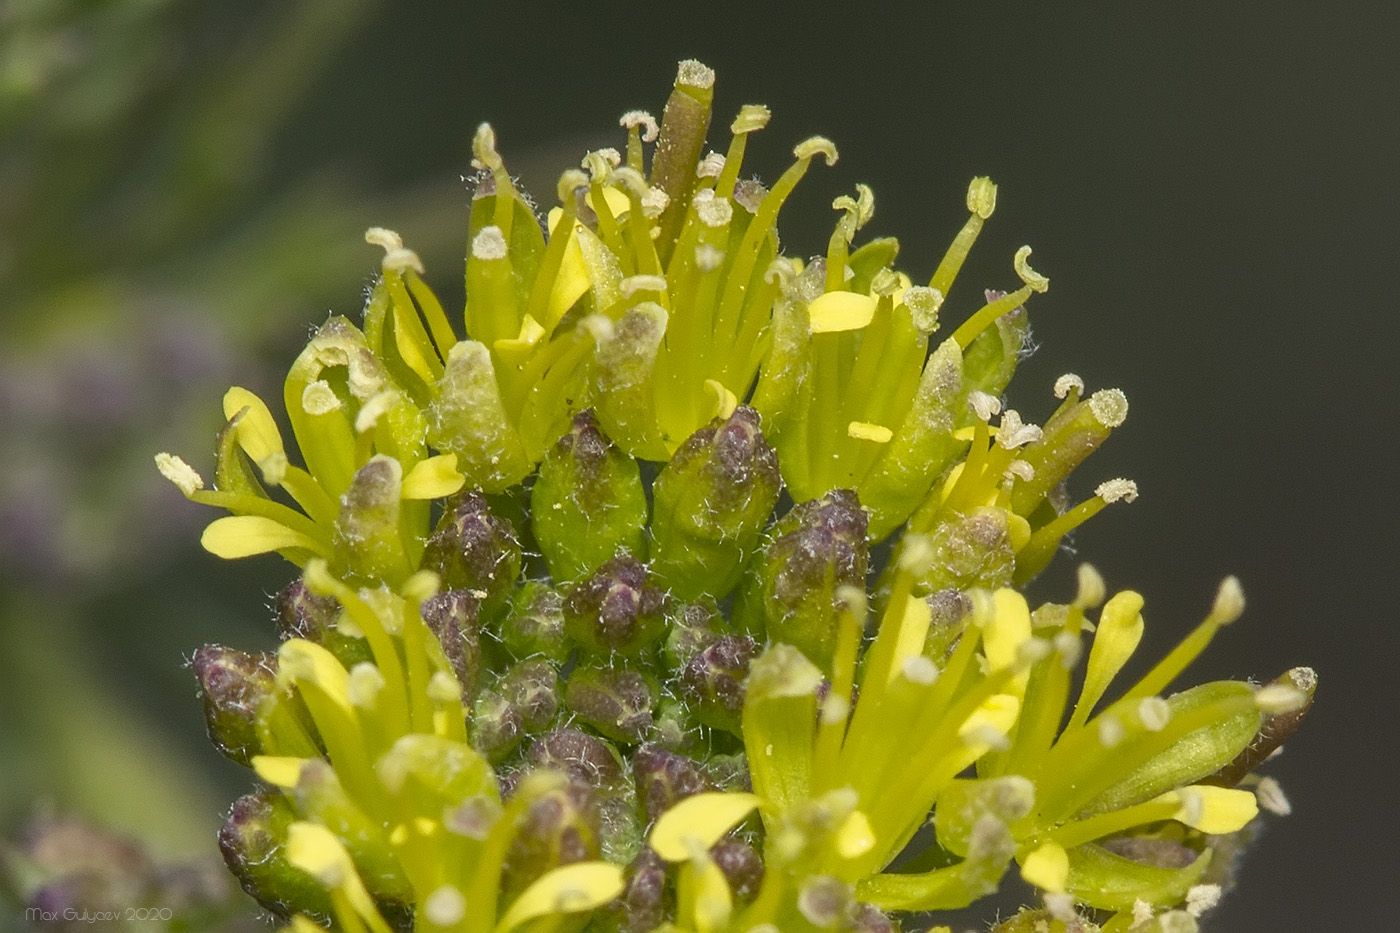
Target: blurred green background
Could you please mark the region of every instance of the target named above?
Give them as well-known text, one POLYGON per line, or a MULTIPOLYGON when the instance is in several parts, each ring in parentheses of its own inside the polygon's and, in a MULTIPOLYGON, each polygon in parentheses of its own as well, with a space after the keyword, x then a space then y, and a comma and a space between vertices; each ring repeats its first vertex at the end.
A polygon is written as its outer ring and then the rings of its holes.
MULTIPOLYGON (((1133 416, 1090 470, 1138 479, 1144 498, 1108 512, 1078 537, 1079 555, 1148 598, 1149 647, 1164 650, 1205 610, 1220 575, 1239 573, 1252 606, 1196 675, 1270 677, 1297 663, 1316 665, 1323 681, 1314 717, 1275 768, 1296 807, 1247 858, 1243 885, 1214 918, 1219 930, 1366 929, 1394 911, 1366 887, 1400 874, 1393 798, 1396 629, 1382 595, 1395 578, 1395 301, 1389 279, 1399 256, 1396 7, 1367 2, 1121 5, 1116 3, 527 4, 144 0, 0 0, 0 836, 21 852, 37 814, 77 814, 135 836, 161 863, 210 856, 221 812, 249 781, 208 748, 185 659, 202 642, 271 646, 266 600, 289 576, 275 559, 224 565, 196 548, 205 515, 158 478, 150 455, 172 449, 207 470, 222 390, 233 381, 273 396, 301 339, 329 311, 355 316, 378 256, 360 237, 374 223, 400 230, 446 301, 460 307, 470 134, 481 119, 494 122, 508 163, 538 193, 590 146, 620 143, 615 118, 635 106, 660 112, 678 58, 698 57, 719 69, 717 128, 744 102, 769 103, 776 117, 751 148, 752 168, 772 178, 795 142, 819 131, 841 147, 841 163, 809 177, 786 215, 787 248, 802 255, 823 250, 834 196, 867 181, 878 195, 872 235, 899 235, 906 269, 925 275, 961 222, 967 179, 988 173, 1002 186, 998 212, 964 273, 964 287, 1006 286, 1013 249, 1027 241, 1055 287, 1032 311, 1041 352, 1026 362, 1011 399, 1030 418, 1049 414, 1053 377, 1067 370, 1128 392, 1133 416)), ((1068 593, 1070 563, 1062 558, 1037 586, 1047 598, 1068 593)))

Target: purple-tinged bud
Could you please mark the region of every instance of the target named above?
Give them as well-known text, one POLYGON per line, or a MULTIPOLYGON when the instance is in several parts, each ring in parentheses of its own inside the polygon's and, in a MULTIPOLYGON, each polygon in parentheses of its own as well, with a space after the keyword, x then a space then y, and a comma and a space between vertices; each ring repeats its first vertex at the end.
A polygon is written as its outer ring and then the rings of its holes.
POLYGON ((703 754, 707 737, 703 728, 689 707, 679 698, 663 694, 653 714, 653 726, 649 741, 671 751, 683 754, 703 754))
POLYGON ((751 662, 759 653, 757 642, 746 636, 725 636, 696 655, 682 671, 680 677, 680 696, 689 703, 699 721, 712 727, 739 734, 745 695, 745 683, 751 662))
POLYGON ((485 689, 477 695, 470 718, 471 746, 496 765, 507 758, 519 744, 524 735, 523 717, 519 708, 493 689, 485 689))
POLYGON ((596 796, 588 784, 570 780, 565 784, 542 794, 531 802, 521 820, 518 832, 506 856, 501 877, 501 900, 508 904, 534 881, 549 871, 559 867, 600 857, 599 820, 596 796))
POLYGON ((671 896, 667 889, 667 865, 654 851, 647 847, 642 849, 629 866, 626 888, 620 900, 621 916, 618 927, 619 933, 647 933, 663 927, 663 922, 670 906, 671 896))
POLYGON ((744 903, 751 901, 757 896, 764 877, 764 864, 757 850, 744 840, 730 838, 722 840, 710 849, 709 854, 724 875, 737 901, 744 903))
POLYGON ((329 893, 320 882, 287 861, 285 850, 288 827, 296 817, 286 798, 279 792, 269 790, 241 797, 234 803, 229 816, 218 834, 218 841, 224 860, 245 891, 266 909, 284 919, 295 913, 303 913, 316 918, 327 918, 332 914, 329 893))
POLYGON ((340 613, 339 603, 332 597, 314 595, 302 579, 296 579, 279 591, 274 600, 274 607, 279 638, 284 641, 293 638, 301 638, 320 644, 332 653, 348 669, 358 663, 373 660, 368 644, 364 639, 347 635, 339 631, 336 624, 340 613))
POLYGON ((638 800, 644 819, 649 823, 683 799, 715 788, 698 761, 672 752, 654 743, 647 743, 639 747, 633 756, 632 766, 638 800))
POLYGON ((207 645, 195 650, 192 666, 200 686, 209 738, 219 752, 232 760, 247 765, 251 757, 261 753, 262 747, 257 728, 257 715, 265 700, 275 692, 276 656, 267 653, 251 654, 215 645, 207 645))
POLYGON ((866 538, 868 518, 853 491, 841 489, 796 506, 773 527, 755 579, 759 592, 757 601, 767 639, 794 645, 823 670, 829 670, 835 652, 841 604, 836 595, 838 589, 848 585, 864 591, 868 566, 866 538))
POLYGON ((663 633, 665 597, 661 590, 650 584, 646 568, 633 557, 626 556, 607 561, 592 575, 576 584, 570 591, 564 603, 565 632, 587 653, 598 655, 619 654, 629 656, 638 654, 658 639, 663 633))
POLYGON ((439 573, 445 588, 466 590, 481 600, 481 619, 491 619, 501 607, 519 575, 522 562, 521 546, 515 531, 508 522, 491 513, 485 496, 471 491, 449 501, 449 506, 429 540, 422 559, 422 567, 439 573))
POLYGON ((626 772, 622 757, 614 747, 607 741, 577 729, 561 728, 544 735, 532 742, 526 754, 526 759, 539 768, 547 768, 563 772, 572 779, 611 794, 624 789, 626 782, 626 772))
POLYGON ((1254 740, 1227 765, 1212 775, 1202 780, 1203 783, 1232 787, 1266 760, 1294 734, 1312 705, 1317 684, 1317 674, 1310 668, 1293 668, 1277 678, 1272 684, 1297 689, 1306 698, 1301 704, 1284 712, 1265 714, 1254 740))
POLYGON ((543 583, 531 581, 520 587, 512 597, 508 613, 500 625, 500 636, 505 649, 514 657, 521 660, 538 655, 562 665, 567 660, 570 648, 565 630, 563 594, 543 583))
POLYGON ((618 667, 580 665, 570 675, 566 690, 566 702, 569 710, 583 722, 593 727, 606 737, 620 742, 637 743, 646 737, 653 724, 653 710, 658 698, 657 686, 650 678, 639 672, 618 667))
POLYGON ((744 563, 756 547, 762 529, 775 506, 781 486, 777 454, 762 436, 758 411, 741 404, 726 421, 718 421, 698 431, 685 441, 655 480, 654 491, 652 558, 656 573, 679 598, 692 600, 704 594, 720 600, 738 583, 744 563))
POLYGON ((922 653, 941 668, 948 655, 956 645, 972 609, 971 599, 957 589, 945 588, 936 591, 924 598, 930 609, 930 623, 922 653))
POLYGON ((557 718, 561 705, 561 687, 558 673, 553 663, 546 659, 538 657, 519 662, 508 670, 497 683, 496 689, 505 699, 519 710, 523 730, 528 734, 539 733, 549 728, 557 718))
POLYGON ((534 533, 555 581, 566 582, 588 575, 620 552, 642 556, 648 505, 637 462, 611 443, 601 432, 592 412, 586 411, 574 417, 572 427, 543 458, 530 498, 534 533))
POLYGON ((437 638, 459 682, 463 694, 468 697, 475 693, 482 664, 478 624, 479 600, 466 590, 453 589, 436 593, 421 604, 421 615, 425 623, 437 638))

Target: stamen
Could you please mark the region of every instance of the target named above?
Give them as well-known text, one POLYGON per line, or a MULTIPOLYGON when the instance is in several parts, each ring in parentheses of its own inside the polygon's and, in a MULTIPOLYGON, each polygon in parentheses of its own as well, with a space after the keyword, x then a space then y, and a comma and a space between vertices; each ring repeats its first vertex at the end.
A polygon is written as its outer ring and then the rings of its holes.
POLYGON ((392 230, 381 227, 370 227, 363 236, 367 244, 381 246, 387 253, 403 247, 403 241, 399 234, 392 230))
POLYGON ((1295 711, 1307 704, 1309 698, 1307 694, 1297 688, 1281 683, 1273 683, 1260 688, 1254 695, 1255 707, 1270 715, 1280 715, 1295 711))
POLYGON ((1245 608, 1245 599, 1241 585, 1237 577, 1232 575, 1226 577, 1220 584, 1212 610, 1211 614, 1219 625, 1227 625, 1233 622, 1241 616, 1245 608))
POLYGON ((901 301, 909 311, 915 328, 924 336, 932 335, 938 328, 939 312, 944 302, 944 296, 939 290, 926 286, 911 286, 904 292, 901 301))
POLYGON ((1145 729, 1150 732, 1160 732, 1169 723, 1171 716, 1171 711, 1166 701, 1159 697, 1146 697, 1139 701, 1137 711, 1139 720, 1145 729))
POLYGON ((1221 886, 1216 884, 1202 884, 1189 887, 1186 896, 1186 910, 1194 917, 1198 917, 1217 906, 1221 898, 1222 892, 1221 886))
POLYGON ((351 705, 360 709, 368 710, 372 709, 379 694, 386 685, 385 678, 376 666, 368 662, 360 662, 350 669, 346 689, 351 705))
POLYGON ((669 285, 664 277, 656 275, 641 274, 624 278, 621 283, 621 289, 625 300, 631 300, 637 293, 646 291, 658 293, 664 293, 669 285))
POLYGON ((342 405, 341 401, 327 382, 319 379, 308 384, 303 391, 301 401, 303 410, 308 414, 315 416, 324 415, 339 410, 342 405))
POLYGON ((862 422, 853 421, 848 424, 847 435, 853 439, 870 441, 881 444, 887 443, 893 438, 893 431, 889 428, 884 426, 862 422))
POLYGON ((191 496, 197 491, 204 488, 204 480, 188 463, 179 457, 168 453, 162 452, 155 455, 155 463, 162 476, 177 486, 186 497, 191 496))
POLYGON ((1291 804, 1277 780, 1271 777, 1262 777, 1254 790, 1259 804, 1262 808, 1271 813, 1280 816, 1289 816, 1292 812, 1291 804))
POLYGON ((1003 416, 996 437, 997 444, 1008 451, 1039 441, 1042 436, 1042 430, 1039 426, 1023 423, 1018 411, 1008 409, 1003 416))
POLYGON ((719 178, 725 166, 725 157, 718 152, 710 151, 698 164, 696 170, 696 178, 719 178))
POLYGON ((832 166, 836 164, 838 157, 838 152, 833 142, 823 136, 814 136, 794 146, 793 155, 800 161, 809 161, 819 154, 823 157, 826 166, 832 166))
POLYGON ((1029 265, 1027 261, 1032 251, 1029 246, 1023 246, 1016 251, 1013 262, 1016 273, 1031 290, 1038 293, 1043 293, 1047 291, 1049 286, 1049 279, 1033 270, 1029 265))
POLYGON ((443 885, 430 893, 423 903, 424 915, 429 922, 440 927, 450 927, 460 922, 466 915, 466 901, 460 890, 453 885, 443 885))
POLYGON ((992 215, 996 206, 997 187, 989 177, 975 177, 970 184, 967 194, 967 207, 970 212, 975 214, 983 220, 989 219, 992 215))
POLYGON ((713 189, 704 189, 696 193, 692 200, 692 204, 698 217, 705 226, 715 228, 726 226, 732 218, 732 207, 728 199, 716 197, 713 189))
POLYGON ((640 110, 632 110, 623 114, 619 121, 620 126, 627 129, 640 128, 642 141, 650 143, 655 141, 659 134, 659 126, 656 120, 650 113, 640 110))
MULTIPOLYGON (((477 167, 491 170, 493 173, 503 168, 503 162, 496 148, 496 135, 493 127, 488 123, 483 122, 479 126, 474 136, 472 146, 474 157, 473 164, 477 167)), ((499 197, 504 192, 497 192, 499 197)))
POLYGON ((978 390, 974 390, 968 394, 968 404, 979 419, 984 422, 988 422, 1002 410, 1000 401, 997 397, 978 390))
POLYGON ((1083 394, 1085 387, 1083 380, 1077 375, 1073 373, 1067 373, 1056 379, 1053 391, 1056 398, 1065 399, 1073 391, 1083 394))
POLYGON ((1129 479, 1118 478, 1101 483, 1095 490, 1095 494, 1108 505, 1121 500, 1128 503, 1135 501, 1139 494, 1137 484, 1129 479))
POLYGON ((751 104, 742 106, 739 113, 731 124, 731 133, 736 135, 750 133, 765 128, 771 118, 771 111, 764 105, 757 105, 751 104))

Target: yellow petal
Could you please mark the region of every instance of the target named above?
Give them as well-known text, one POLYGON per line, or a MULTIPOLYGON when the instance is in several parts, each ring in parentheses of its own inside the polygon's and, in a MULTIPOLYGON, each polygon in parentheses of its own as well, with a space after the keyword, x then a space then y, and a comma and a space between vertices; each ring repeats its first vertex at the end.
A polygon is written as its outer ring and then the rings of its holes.
POLYGON ((278 681, 284 684, 313 684, 318 687, 333 701, 349 714, 354 715, 349 690, 349 674, 339 660, 325 648, 317 644, 301 638, 293 638, 283 643, 278 650, 278 681))
MULTIPOLYGON (((610 212, 615 218, 627 212, 630 208, 630 201, 624 193, 613 187, 605 187, 603 190, 604 200, 610 212)), ((593 192, 590 190, 585 196, 585 201, 590 208, 596 209, 593 192)))
POLYGON ((302 549, 319 554, 321 550, 317 542, 305 535, 266 517, 249 515, 245 516, 230 516, 218 519, 207 526, 201 538, 201 545, 213 555, 226 559, 233 559, 288 549, 302 549))
POLYGON ((525 314, 522 321, 519 335, 515 338, 504 338, 494 342, 493 348, 503 361, 509 364, 519 364, 528 358, 546 334, 544 328, 531 315, 525 314))
POLYGON ((1206 785, 1192 785, 1172 794, 1163 795, 1158 801, 1168 800, 1174 796, 1181 800, 1181 806, 1172 818, 1204 833, 1216 835, 1235 832, 1241 829, 1257 815, 1258 805, 1256 796, 1252 791, 1206 785))
POLYGON ((889 428, 882 425, 853 421, 848 424, 847 434, 850 438, 861 440, 866 440, 882 444, 887 443, 893 438, 893 431, 889 428))
POLYGON ((725 933, 728 929, 733 910, 733 895, 723 872, 704 851, 700 850, 690 864, 695 885, 694 918, 697 933, 725 933))
POLYGON ((340 840, 326 828, 318 824, 300 821, 289 824, 286 855, 291 864, 314 877, 327 887, 341 891, 355 912, 377 933, 390 933, 390 929, 379 913, 372 898, 357 873, 350 857, 340 840))
POLYGON ((715 844, 758 807, 759 799, 755 794, 740 793, 708 792, 685 798, 660 816, 653 827, 648 841, 652 849, 666 861, 679 862, 690 858, 692 840, 706 850, 715 844))
POLYGON ((1021 859, 1021 875, 1027 882, 1046 891, 1057 893, 1064 891, 1068 877, 1069 867, 1067 852, 1056 843, 1047 842, 1021 859))
POLYGON ((890 684, 904 671, 904 662, 908 659, 921 655, 931 622, 931 611, 927 601, 919 597, 909 596, 900 621, 898 636, 888 677, 890 684))
POLYGON ((1032 637, 1032 628, 1029 609, 1024 597, 1014 590, 1003 588, 993 594, 992 615, 984 624, 983 641, 984 651, 991 670, 1002 670, 1015 663, 1020 645, 1032 637))
POLYGON ((853 292, 836 291, 825 293, 810 303, 808 309, 810 328, 813 333, 845 331, 863 328, 871 322, 879 300, 872 296, 861 295, 853 292))
POLYGON ((416 464, 403 478, 401 488, 402 499, 421 500, 441 498, 457 492, 465 483, 465 478, 456 468, 456 454, 444 454, 425 459, 416 464))
POLYGON ((625 889, 622 868, 606 862, 592 861, 572 864, 550 871, 531 884, 515 901, 495 928, 496 933, 509 933, 531 920, 559 913, 575 913, 594 909, 617 897, 625 889))
POLYGON ((230 421, 243 410, 243 416, 237 426, 239 444, 254 462, 261 462, 274 453, 285 457, 284 445, 279 431, 267 405, 255 394, 244 388, 236 386, 227 391, 223 400, 224 417, 230 421))
POLYGON ((258 776, 269 783, 281 788, 293 788, 298 783, 302 766, 307 759, 298 757, 257 755, 252 757, 251 764, 258 776))

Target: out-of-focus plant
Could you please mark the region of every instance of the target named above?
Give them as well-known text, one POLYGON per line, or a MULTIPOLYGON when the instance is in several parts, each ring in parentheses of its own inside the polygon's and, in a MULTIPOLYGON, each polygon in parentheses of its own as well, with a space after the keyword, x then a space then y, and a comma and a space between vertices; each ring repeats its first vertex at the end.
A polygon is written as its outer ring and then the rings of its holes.
MULTIPOLYGON (((0 835, 41 801, 125 827, 163 844, 156 857, 196 851, 217 802, 191 763, 130 698, 140 687, 130 670, 120 678, 105 657, 111 629, 121 625, 128 648, 160 635, 121 614, 119 594, 146 592, 179 552, 195 516, 160 504, 147 468, 149 447, 178 437, 195 444, 212 429, 206 412, 191 403, 236 372, 257 372, 264 352, 282 345, 286 316, 352 296, 362 257, 335 232, 389 208, 422 230, 429 243, 445 232, 450 207, 408 190, 367 196, 347 173, 268 179, 279 130, 304 102, 317 77, 378 6, 368 0, 279 3, 270 13, 180 0, 19 0, 0 4, 0 431, 0 760, 0 835)), ((217 612, 217 600, 190 597, 188 618, 217 612)))

